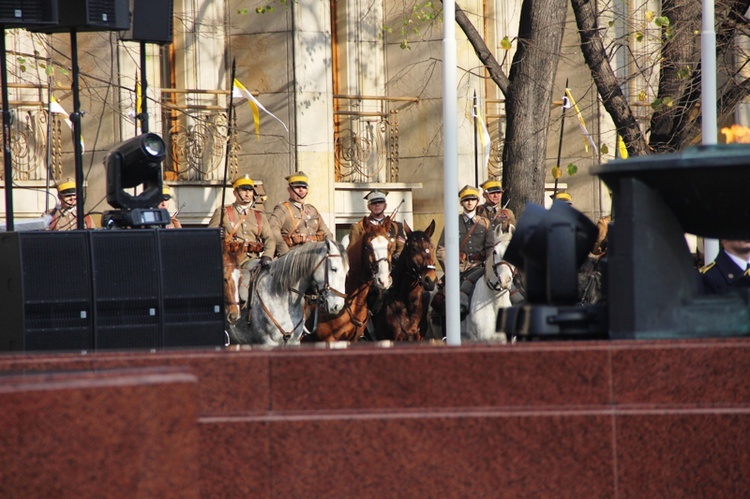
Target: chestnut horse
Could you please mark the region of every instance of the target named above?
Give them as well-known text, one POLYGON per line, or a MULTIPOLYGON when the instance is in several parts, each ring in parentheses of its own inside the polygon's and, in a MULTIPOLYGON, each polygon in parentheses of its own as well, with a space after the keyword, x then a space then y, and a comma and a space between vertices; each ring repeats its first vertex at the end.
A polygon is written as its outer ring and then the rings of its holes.
MULTIPOLYGON (((343 312, 336 315, 321 312, 317 326, 312 334, 303 336, 303 341, 357 341, 363 336, 369 316, 368 311, 367 300, 372 284, 384 291, 390 287, 392 280, 390 275, 392 254, 395 249, 395 242, 391 241, 388 234, 391 224, 390 218, 386 218, 382 225, 374 225, 363 219, 365 233, 356 241, 351 243, 347 251, 349 262, 349 271, 346 278, 345 292, 347 296, 343 312)), ((308 321, 308 328, 313 329, 311 317, 308 321)))
POLYGON ((434 247, 431 240, 435 227, 434 219, 425 231, 412 231, 405 221, 404 226, 407 238, 404 248, 392 271, 393 284, 386 294, 383 307, 374 318, 375 335, 378 340, 417 341, 422 339, 427 328, 426 315, 428 304, 425 291, 433 291, 437 282, 434 247))

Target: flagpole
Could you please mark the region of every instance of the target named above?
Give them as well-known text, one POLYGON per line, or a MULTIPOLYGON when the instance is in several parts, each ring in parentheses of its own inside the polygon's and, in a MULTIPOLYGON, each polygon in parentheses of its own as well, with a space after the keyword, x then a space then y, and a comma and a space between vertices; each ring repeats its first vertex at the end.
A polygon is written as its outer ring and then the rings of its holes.
POLYGON ((478 144, 477 146, 478 134, 477 126, 478 120, 478 106, 476 90, 474 90, 473 95, 473 121, 474 143, 475 174, 475 181, 474 185, 478 187, 479 183, 478 178, 479 178, 478 169, 479 171, 478 154, 478 144))
MULTIPOLYGON (((701 100, 702 134, 702 145, 716 145, 718 141, 716 90, 716 37, 714 21, 714 0, 704 0, 702 6, 701 57, 701 74, 702 96, 701 100)), ((704 257, 705 263, 712 262, 719 255, 719 241, 715 239, 704 239, 704 257)))
POLYGON ((226 189, 231 142, 232 132, 233 93, 236 69, 236 59, 233 58, 231 67, 230 88, 227 112, 228 121, 227 126, 227 139, 225 153, 225 161, 222 186, 221 190, 222 194, 221 201, 221 211, 219 227, 223 227, 225 210, 224 208, 226 201, 226 189))
MULTIPOLYGON (((562 113, 560 133, 559 140, 557 156, 557 162, 556 164, 558 169, 561 169, 560 165, 561 157, 562 143, 563 145, 564 130, 566 103, 567 96, 564 91, 562 103, 562 113)), ((558 190, 558 184, 559 176, 555 175, 555 179, 553 193, 553 200, 556 195, 558 190)), ((569 82, 570 81, 566 78, 565 88, 567 89, 569 82)))
POLYGON ((446 343, 451 346, 461 346, 460 325, 459 261, 458 218, 456 211, 456 203, 458 180, 458 165, 457 80, 456 76, 457 64, 457 55, 455 31, 455 0, 443 0, 444 27, 443 42, 443 107, 444 161, 444 180, 445 246, 446 250, 445 267, 445 300, 446 320, 445 325, 446 343))
POLYGON ((47 174, 45 182, 45 213, 49 213, 50 181, 53 175, 52 162, 52 120, 53 116, 52 109, 52 98, 51 89, 53 78, 52 76, 48 76, 48 87, 47 92, 48 104, 47 127, 47 139, 46 156, 47 174))

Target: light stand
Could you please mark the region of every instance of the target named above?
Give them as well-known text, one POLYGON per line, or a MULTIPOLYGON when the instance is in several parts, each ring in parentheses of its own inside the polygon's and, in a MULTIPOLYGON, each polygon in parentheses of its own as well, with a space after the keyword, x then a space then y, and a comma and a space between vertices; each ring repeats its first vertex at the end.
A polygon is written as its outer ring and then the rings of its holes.
POLYGON ((77 31, 73 27, 70 32, 71 46, 72 78, 73 106, 73 112, 70 117, 73 127, 76 193, 77 199, 77 230, 85 230, 84 215, 85 200, 83 194, 83 185, 84 181, 83 168, 83 152, 81 142, 82 133, 81 126, 80 98, 79 93, 79 74, 77 40, 77 31))
POLYGON ((2 57, 0 64, 0 78, 2 78, 2 119, 3 141, 4 174, 5 184, 6 231, 10 232, 14 230, 12 185, 13 176, 10 131, 10 114, 8 94, 7 64, 6 57, 5 27, 0 25, 0 57, 2 57))
POLYGON ((146 52, 146 42, 142 41, 140 43, 140 54, 141 76, 141 109, 140 113, 137 117, 141 122, 141 133, 146 134, 149 130, 147 103, 147 83, 146 52))

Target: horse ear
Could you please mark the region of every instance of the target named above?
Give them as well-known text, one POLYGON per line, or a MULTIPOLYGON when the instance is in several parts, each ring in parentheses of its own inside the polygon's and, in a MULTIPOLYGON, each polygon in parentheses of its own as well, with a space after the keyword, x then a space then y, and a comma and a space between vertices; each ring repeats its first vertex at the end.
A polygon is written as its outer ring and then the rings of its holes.
POLYGON ((433 219, 430 224, 424 232, 428 237, 432 237, 435 229, 435 220, 433 219))
POLYGON ((406 221, 407 220, 404 220, 403 224, 405 235, 406 233, 407 237, 412 233, 412 230, 406 221))
POLYGON ((392 223, 391 218, 388 216, 386 216, 382 224, 386 231, 390 230, 392 223))

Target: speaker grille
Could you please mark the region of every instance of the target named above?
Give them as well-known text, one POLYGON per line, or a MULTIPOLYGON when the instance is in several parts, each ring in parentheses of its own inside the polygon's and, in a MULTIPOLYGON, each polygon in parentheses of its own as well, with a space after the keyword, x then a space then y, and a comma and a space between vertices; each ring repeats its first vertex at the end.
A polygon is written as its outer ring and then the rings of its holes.
POLYGON ((92 332, 91 281, 88 236, 87 231, 20 233, 21 265, 23 278, 24 334, 24 350, 88 350, 93 348, 92 332))
POLYGON ((23 27, 30 24, 58 23, 57 10, 57 4, 52 5, 53 0, 2 0, 0 3, 0 24, 7 27, 16 26, 23 27))
POLYGON ((150 230, 124 230, 120 231, 96 231, 91 233, 92 260, 94 273, 95 319, 95 348, 139 348, 160 346, 160 337, 159 274, 157 260, 155 232, 150 230))
POLYGON ((221 247, 220 235, 218 229, 181 229, 175 230, 161 229, 159 239, 161 260, 164 315, 163 319, 164 347, 191 346, 220 346, 224 344, 224 332, 223 281, 221 247))

